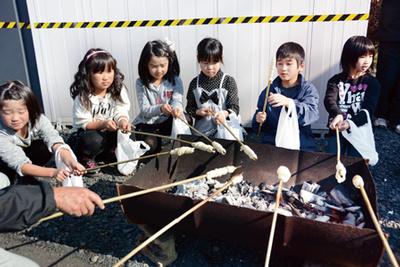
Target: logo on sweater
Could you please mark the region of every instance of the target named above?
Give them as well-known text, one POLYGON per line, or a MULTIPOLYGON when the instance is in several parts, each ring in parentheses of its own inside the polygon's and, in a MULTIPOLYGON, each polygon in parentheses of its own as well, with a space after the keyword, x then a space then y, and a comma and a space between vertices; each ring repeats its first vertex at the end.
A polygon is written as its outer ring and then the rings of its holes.
POLYGON ((367 90, 368 85, 363 83, 352 85, 348 83, 339 82, 338 86, 339 92, 338 94, 339 98, 338 105, 341 111, 348 114, 351 108, 352 114, 357 114, 361 109, 361 105, 364 100, 365 91, 367 90))

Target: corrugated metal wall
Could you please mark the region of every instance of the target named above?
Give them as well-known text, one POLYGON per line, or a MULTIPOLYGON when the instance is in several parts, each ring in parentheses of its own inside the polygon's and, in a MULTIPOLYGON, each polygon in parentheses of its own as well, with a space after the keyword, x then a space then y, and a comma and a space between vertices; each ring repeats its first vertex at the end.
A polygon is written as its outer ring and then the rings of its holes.
MULTIPOLYGON (((305 76, 313 82, 320 92, 320 107, 321 119, 312 127, 319 129, 325 128, 327 114, 322 104, 327 80, 339 70, 338 64, 342 47, 345 40, 352 35, 366 35, 367 21, 346 21, 344 22, 316 22, 187 26, 171 27, 148 27, 88 29, 32 29, 45 111, 52 121, 71 122, 72 100, 69 95, 69 86, 77 69, 78 64, 87 50, 93 47, 100 47, 110 51, 118 61, 118 65, 126 77, 126 84, 131 93, 132 109, 132 118, 138 113, 134 84, 137 77, 137 64, 141 50, 147 41, 166 37, 175 42, 182 70, 181 77, 187 90, 188 83, 200 71, 195 56, 196 46, 200 40, 207 36, 217 37, 224 46, 224 71, 234 76, 238 84, 242 119, 248 124, 255 109, 258 95, 266 85, 268 68, 278 46, 287 41, 297 41, 306 49, 306 65, 305 76)), ((334 14, 351 14, 368 13, 370 1, 362 0, 271 0, 267 1, 259 0, 145 0, 43 0, 39 1, 27 0, 31 22, 61 22, 168 19, 247 16, 305 15, 334 14)))

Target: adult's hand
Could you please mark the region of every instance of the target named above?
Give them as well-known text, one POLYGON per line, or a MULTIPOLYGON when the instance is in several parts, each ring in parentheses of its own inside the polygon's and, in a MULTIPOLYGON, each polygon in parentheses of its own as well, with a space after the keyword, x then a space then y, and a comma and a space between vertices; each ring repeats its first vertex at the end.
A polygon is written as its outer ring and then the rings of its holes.
POLYGON ((56 203, 56 207, 65 213, 75 216, 83 216, 92 215, 94 212, 96 204, 99 208, 104 209, 104 204, 100 197, 95 193, 86 188, 74 187, 59 187, 53 189, 54 193, 54 198, 56 203))

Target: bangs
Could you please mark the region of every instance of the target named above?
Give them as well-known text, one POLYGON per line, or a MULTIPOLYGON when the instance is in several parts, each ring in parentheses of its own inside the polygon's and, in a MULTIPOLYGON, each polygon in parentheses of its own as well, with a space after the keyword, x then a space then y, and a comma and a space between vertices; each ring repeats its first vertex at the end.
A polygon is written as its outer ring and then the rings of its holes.
POLYGON ((298 64, 302 64, 304 61, 305 54, 304 50, 300 44, 292 42, 288 42, 283 44, 278 48, 278 49, 276 53, 276 61, 282 60, 287 58, 296 60, 298 64))
POLYGON ((204 57, 199 57, 199 61, 205 61, 211 63, 216 63, 222 61, 222 60, 219 55, 219 53, 211 53, 207 55, 202 56, 204 57))
POLYGON ((355 51, 354 51, 357 56, 357 58, 361 56, 367 55, 371 55, 375 56, 375 48, 372 42, 361 42, 355 47, 355 51))
POLYGON ((108 54, 103 53, 105 54, 99 54, 91 61, 87 67, 88 72, 91 73, 100 73, 105 71, 116 70, 116 63, 114 59, 108 54))
POLYGON ((207 53, 200 54, 199 52, 198 56, 198 60, 199 62, 203 61, 207 62, 212 63, 222 62, 222 58, 221 53, 218 49, 212 49, 208 51, 207 52, 207 53))

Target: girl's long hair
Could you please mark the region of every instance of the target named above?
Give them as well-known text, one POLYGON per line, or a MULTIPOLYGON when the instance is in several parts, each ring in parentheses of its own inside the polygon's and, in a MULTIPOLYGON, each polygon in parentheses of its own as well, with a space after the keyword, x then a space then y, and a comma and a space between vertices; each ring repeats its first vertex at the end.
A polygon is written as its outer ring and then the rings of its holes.
POLYGON ((114 80, 110 87, 106 91, 111 94, 112 99, 117 100, 123 102, 120 94, 124 84, 123 85, 124 76, 117 67, 117 62, 110 53, 102 49, 98 48, 94 48, 89 50, 88 50, 81 62, 79 64, 77 73, 74 76, 74 81, 70 87, 70 94, 73 99, 79 95, 81 101, 83 105, 87 110, 91 110, 91 103, 89 97, 94 94, 95 90, 91 82, 91 75, 112 69, 114 70, 114 80))
POLYGON ((179 76, 180 72, 179 62, 178 61, 177 56, 174 50, 170 48, 170 45, 163 41, 159 40, 153 40, 155 41, 150 41, 146 43, 141 53, 138 65, 139 76, 143 84, 147 87, 149 87, 149 84, 155 79, 151 75, 149 71, 148 65, 150 61, 152 56, 160 57, 164 57, 168 58, 168 70, 163 79, 168 80, 171 84, 175 85, 175 76, 179 76))
POLYGON ((42 112, 41 108, 37 99, 35 95, 31 89, 18 80, 8 81, 0 86, 0 110, 3 106, 3 102, 6 100, 22 100, 26 106, 28 110, 29 116, 29 120, 32 127, 34 127, 42 112))

